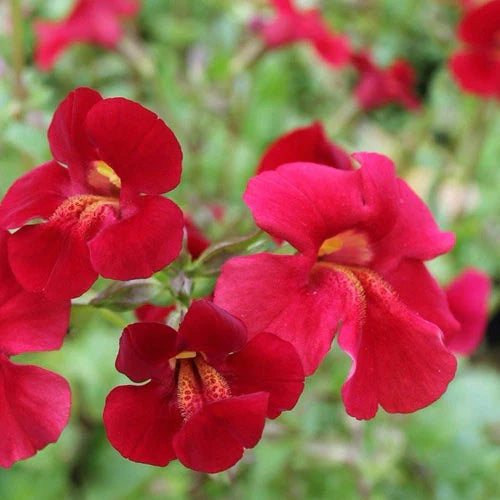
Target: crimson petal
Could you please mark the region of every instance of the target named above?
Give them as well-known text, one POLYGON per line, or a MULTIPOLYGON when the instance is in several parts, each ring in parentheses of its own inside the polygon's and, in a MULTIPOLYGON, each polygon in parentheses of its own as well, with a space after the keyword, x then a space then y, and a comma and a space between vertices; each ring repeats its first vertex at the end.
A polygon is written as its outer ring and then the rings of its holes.
POLYGON ((264 426, 268 400, 268 395, 265 391, 252 394, 229 398, 208 405, 188 420, 174 438, 173 445, 178 458, 185 466, 201 472, 214 473, 225 470, 232 466, 242 457, 244 449, 254 447, 261 438, 264 426))
POLYGON ((36 366, 14 364, 4 356, 0 356, 0 406, 2 410, 0 414, 0 421, 3 432, 2 444, 0 448, 0 467, 10 467, 15 461, 30 457, 50 443, 55 442, 68 422, 70 411, 71 397, 69 385, 61 376, 36 366))
POLYGON ((113 447, 119 451, 124 457, 137 462, 160 466, 164 466, 177 457, 172 445, 172 438, 182 425, 182 418, 178 410, 174 392, 170 388, 151 382, 143 386, 120 386, 113 389, 107 397, 103 417, 107 436, 113 447))
POLYGON ((104 277, 117 280, 126 280, 150 277, 153 273, 162 269, 177 257, 182 247, 183 229, 184 224, 182 211, 171 201, 161 196, 142 196, 134 199, 134 204, 127 207, 122 207, 122 219, 105 226, 88 244, 92 263, 95 270, 104 277))

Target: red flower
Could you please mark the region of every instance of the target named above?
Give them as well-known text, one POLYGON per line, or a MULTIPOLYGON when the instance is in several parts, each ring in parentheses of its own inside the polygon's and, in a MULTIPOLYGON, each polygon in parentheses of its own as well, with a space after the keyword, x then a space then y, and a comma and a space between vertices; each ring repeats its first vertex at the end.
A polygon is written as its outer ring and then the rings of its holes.
POLYGON ((500 0, 494 0, 477 7, 468 10, 458 27, 457 35, 467 46, 458 52, 451 58, 450 67, 453 75, 461 87, 466 91, 486 97, 495 97, 500 99, 500 0))
POLYGON ((447 346, 453 351, 460 354, 467 355, 471 354, 479 345, 485 333, 488 316, 488 304, 491 291, 491 281, 488 275, 476 269, 467 269, 446 288, 446 293, 451 311, 460 324, 460 330, 446 339, 447 346))
POLYGON ((343 149, 328 140, 321 123, 315 121, 312 125, 295 129, 280 137, 274 142, 269 147, 264 154, 257 168, 257 174, 267 170, 273 170, 283 164, 294 162, 309 162, 332 166, 344 170, 352 170, 352 165, 351 158, 343 149))
POLYGON ((164 466, 177 457, 186 467, 204 472, 216 472, 232 467, 242 456, 244 448, 252 448, 260 440, 266 416, 274 419, 284 410, 291 409, 295 404, 303 388, 303 373, 298 355, 290 344, 268 333, 261 333, 248 342, 246 330, 241 322, 210 302, 201 299, 191 305, 177 333, 172 328, 155 323, 140 323, 129 325, 123 332, 116 364, 117 369, 135 382, 150 382, 139 386, 130 385, 117 387, 108 395, 104 412, 104 423, 109 440, 122 455, 134 461, 164 466))
POLYGON ((397 103, 409 110, 416 110, 420 108, 420 103, 413 90, 416 78, 414 70, 408 62, 402 59, 396 61, 386 68, 381 68, 376 65, 368 52, 360 52, 352 55, 351 60, 360 73, 360 78, 354 90, 355 95, 361 107, 366 110, 372 110, 386 105, 392 103, 397 103))
POLYGON ((77 43, 86 43, 97 44, 107 48, 114 48, 122 38, 121 17, 133 17, 139 9, 139 2, 135 0, 78 0, 73 10, 65 19, 55 22, 48 22, 40 21, 36 22, 34 27, 37 37, 37 42, 35 54, 35 60, 38 67, 43 70, 51 69, 60 55, 71 45, 77 43))
POLYGON ((319 10, 298 11, 291 0, 271 0, 277 16, 271 21, 265 21, 258 19, 253 21, 252 28, 262 36, 267 46, 272 49, 302 41, 307 41, 311 43, 320 57, 327 63, 334 66, 339 66, 347 63, 349 59, 349 44, 346 36, 335 34, 329 30, 323 20, 319 10))
POLYGON ((368 153, 353 155, 362 165, 361 169, 348 171, 307 163, 288 164, 251 179, 244 197, 252 212, 258 226, 276 238, 285 239, 299 251, 299 255, 275 255, 266 253, 231 259, 224 266, 215 290, 215 302, 246 323, 250 337, 260 331, 269 331, 294 344, 302 359, 306 375, 313 373, 329 349, 336 331, 340 326, 339 345, 354 359, 351 372, 342 390, 345 405, 349 415, 365 419, 373 417, 379 404, 388 412, 410 412, 426 406, 441 396, 455 373, 456 361, 443 344, 442 331, 454 331, 459 327, 450 312, 444 293, 426 269, 423 262, 450 250, 454 243, 453 234, 440 232, 428 209, 403 180, 395 177, 393 164, 384 156, 368 153))
POLYGON ((155 114, 136 103, 122 98, 103 99, 96 91, 82 87, 70 93, 57 109, 48 132, 49 143, 55 160, 40 166, 18 179, 8 191, 0 206, 0 227, 15 228, 22 226, 9 241, 9 259, 16 278, 28 291, 43 291, 51 298, 66 298, 78 296, 87 290, 100 274, 107 278, 122 280, 148 277, 176 258, 182 245, 183 215, 173 202, 159 195, 174 188, 180 180, 182 153, 174 134, 155 114), (32 219, 45 219, 43 223, 25 224, 32 219))
POLYGON ((28 352, 55 350, 61 346, 68 327, 70 306, 69 301, 57 302, 50 302, 40 294, 35 294, 24 291, 16 281, 8 265, 7 250, 8 232, 0 230, 0 422, 3 436, 0 446, 0 466, 9 467, 15 462, 33 455, 48 444, 57 440, 68 420, 70 411, 70 390, 66 381, 59 375, 35 366, 14 364, 9 360, 10 356, 28 352))

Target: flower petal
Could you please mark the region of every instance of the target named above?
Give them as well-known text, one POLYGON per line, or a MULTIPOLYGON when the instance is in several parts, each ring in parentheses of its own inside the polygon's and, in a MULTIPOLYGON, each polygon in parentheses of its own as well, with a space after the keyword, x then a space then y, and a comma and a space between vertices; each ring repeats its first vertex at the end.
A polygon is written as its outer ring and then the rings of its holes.
POLYGON ((466 13, 457 29, 459 37, 464 41, 473 45, 480 46, 492 46, 493 49, 498 41, 498 33, 500 29, 500 0, 491 0, 481 5, 472 9, 466 13))
POLYGON ((187 236, 187 248, 189 253, 192 257, 194 259, 198 258, 201 254, 210 244, 210 242, 205 236, 201 230, 193 221, 189 216, 185 216, 185 225, 187 236))
POLYGON ((230 259, 223 267, 215 292, 215 302, 229 312, 242 320, 248 328, 250 338, 263 331, 272 333, 289 342, 295 347, 302 361, 305 374, 309 375, 314 372, 323 358, 329 350, 339 322, 342 318, 345 305, 343 275, 321 266, 315 269, 309 277, 313 262, 302 256, 289 256, 264 254, 230 259))
POLYGON ((352 318, 343 325, 338 338, 340 347, 354 360, 350 374, 342 389, 342 395, 347 413, 359 419, 369 419, 375 416, 379 404, 390 413, 409 413, 427 406, 436 400, 444 393, 456 370, 456 360, 443 344, 441 331, 434 325, 426 321, 403 304, 391 288, 376 274, 367 270, 355 270, 352 282, 353 290, 363 288, 365 307, 364 311, 358 307, 353 308, 352 318))
POLYGON ((179 335, 177 347, 179 351, 192 351, 201 352, 206 356, 208 363, 216 365, 224 360, 229 353, 241 350, 247 342, 247 331, 245 325, 238 319, 208 300, 197 300, 191 304, 179 328, 179 335))
POLYGON ((486 97, 496 97, 500 98, 500 60, 492 53, 487 51, 473 50, 464 50, 454 54, 450 60, 450 69, 458 84, 463 90, 486 97))
POLYGON ((391 285, 399 297, 411 310, 416 312, 423 318, 439 327, 444 335, 445 343, 457 333, 459 329, 459 324, 450 309, 447 298, 444 291, 428 271, 423 262, 413 259, 404 259, 399 265, 384 275, 384 279, 391 285))
POLYGON ((175 305, 163 307, 150 304, 145 304, 135 310, 135 315, 138 320, 142 322, 156 322, 164 324, 167 318, 171 312, 175 310, 175 305))
POLYGON ((447 338, 447 346, 454 352, 465 355, 471 354, 479 345, 485 333, 488 316, 488 304, 492 285, 491 280, 488 275, 476 269, 467 269, 462 273, 447 287, 446 294, 451 310, 460 324, 460 329, 454 336, 447 338))
MULTIPOLYGON (((428 207, 411 189, 403 180, 398 179, 397 204, 398 214, 390 232, 374 245, 376 257, 373 267, 382 272, 398 264, 404 257, 421 260, 430 260, 451 250, 455 242, 454 233, 441 231, 428 207)), ((383 217, 383 213, 379 213, 379 217, 383 217)))
POLYGON ((308 162, 331 166, 343 170, 352 170, 352 163, 348 154, 338 146, 327 139, 321 123, 316 122, 311 125, 295 129, 282 136, 270 145, 264 154, 257 168, 257 174, 267 170, 274 170, 283 164, 295 162, 308 162))
POLYGON ((106 226, 88 243, 93 267, 104 277, 117 280, 126 280, 149 277, 155 272, 162 269, 176 258, 181 250, 184 224, 181 210, 171 201, 160 196, 142 196, 135 199, 134 204, 127 207, 122 207, 122 219, 106 226))
POLYGON ((111 98, 102 100, 89 111, 86 120, 86 130, 99 151, 100 159, 107 163, 121 179, 123 189, 129 189, 136 193, 159 194, 167 192, 176 187, 181 178, 182 156, 181 147, 172 131, 156 114, 137 103, 123 98, 111 98))
POLYGON ((366 214, 361 188, 361 175, 356 171, 344 171, 310 163, 294 163, 282 166, 274 171, 268 171, 250 179, 244 198, 251 211, 258 226, 276 238, 283 239, 289 242, 300 251, 316 255, 319 247, 324 240, 358 223, 366 214))
POLYGON ((176 346, 177 332, 168 326, 157 323, 136 323, 127 326, 123 331, 120 341, 120 346, 116 362, 116 369, 126 375, 134 382, 143 382, 149 379, 166 380, 173 379, 173 372, 168 361, 178 353, 176 346))
POLYGON ((56 160, 68 166, 72 179, 82 187, 87 185, 87 177, 88 161, 97 159, 95 148, 89 139, 84 127, 85 118, 92 107, 103 99, 99 93, 91 88, 81 87, 71 91, 68 95, 59 105, 55 112, 48 130, 48 138, 51 151, 56 160))
POLYGON ((76 227, 64 228, 48 223, 25 226, 12 235, 8 244, 9 258, 13 272, 18 280, 25 289, 32 292, 43 292, 49 299, 60 300, 77 297, 89 289, 97 277, 97 273, 91 266, 87 245, 76 227))
POLYGON ((264 426, 268 400, 268 394, 264 392, 228 398, 208 405, 188 420, 174 439, 174 448, 178 458, 185 466, 201 472, 214 473, 228 469, 232 466, 242 457, 244 448, 252 448, 257 444, 261 437, 264 426))
POLYGON ((289 343, 272 334, 266 333, 260 333, 250 340, 242 350, 228 357, 226 362, 217 369, 224 377, 229 384, 233 395, 239 395, 262 391, 269 392, 269 402, 267 416, 275 419, 282 411, 293 409, 304 387, 304 373, 300 359, 294 347, 289 343))
POLYGON ((68 383, 59 375, 35 366, 13 364, 3 354, 0 358, 0 406, 2 410, 0 414, 0 422, 3 432, 2 444, 0 448, 0 466, 9 467, 16 461, 30 457, 48 444, 57 440, 68 421, 70 412, 71 396, 68 383))
POLYGON ((182 418, 178 410, 174 392, 170 388, 151 382, 143 386, 120 386, 113 389, 107 397, 103 415, 105 429, 108 438, 113 447, 124 457, 137 462, 160 466, 164 466, 177 457, 172 446, 172 438, 182 425, 182 418))
POLYGON ((16 180, 7 192, 0 205, 0 227, 12 229, 17 228, 29 221, 36 218, 48 219, 58 206, 69 196, 74 194, 68 171, 54 160, 37 167, 16 180))

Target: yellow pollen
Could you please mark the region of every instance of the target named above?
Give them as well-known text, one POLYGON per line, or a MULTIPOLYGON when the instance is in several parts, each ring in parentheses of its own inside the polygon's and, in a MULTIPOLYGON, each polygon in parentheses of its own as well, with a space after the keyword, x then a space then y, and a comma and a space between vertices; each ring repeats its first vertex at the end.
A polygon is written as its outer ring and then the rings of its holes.
POLYGON ((176 359, 184 359, 195 358, 197 355, 198 354, 194 351, 182 351, 182 352, 176 355, 175 358, 176 359))
POLYGON ((103 161, 94 161, 94 166, 96 171, 101 175, 107 178, 111 184, 120 189, 121 187, 121 179, 116 173, 108 164, 103 161))

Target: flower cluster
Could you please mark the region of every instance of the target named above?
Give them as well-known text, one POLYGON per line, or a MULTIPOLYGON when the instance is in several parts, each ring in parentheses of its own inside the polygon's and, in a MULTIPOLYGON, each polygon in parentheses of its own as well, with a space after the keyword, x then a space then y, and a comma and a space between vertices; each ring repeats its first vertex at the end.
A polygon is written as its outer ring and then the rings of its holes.
POLYGON ((414 70, 406 60, 400 59, 385 68, 377 66, 368 50, 356 50, 352 48, 347 36, 335 33, 328 28, 319 10, 298 10, 291 0, 270 0, 276 14, 272 20, 256 18, 251 22, 251 28, 259 34, 268 49, 274 49, 298 42, 309 42, 314 48, 320 58, 330 65, 337 67, 349 64, 358 72, 359 78, 354 90, 354 95, 360 107, 367 111, 381 107, 391 103, 396 103, 411 111, 419 110, 420 102, 414 92, 416 77, 414 70))
POLYGON ((314 373, 330 349, 334 337, 352 360, 352 368, 341 391, 347 413, 359 419, 373 418, 380 406, 388 412, 410 413, 431 404, 443 394, 456 372, 454 352, 469 354, 479 345, 486 322, 490 284, 488 276, 469 268, 444 290, 427 270, 425 262, 452 249, 454 235, 440 230, 426 205, 397 174, 390 159, 375 153, 349 154, 329 140, 320 122, 296 129, 277 139, 265 152, 243 196, 258 226, 280 246, 279 251, 234 257, 251 249, 241 243, 212 245, 190 217, 164 195, 180 183, 183 152, 173 132, 156 114, 125 98, 104 98, 91 88, 77 88, 57 108, 47 134, 53 159, 17 179, 0 202, 0 392, 4 438, 0 442, 0 466, 8 467, 58 439, 70 415, 70 389, 64 378, 38 367, 14 364, 9 358, 20 353, 60 349, 69 323, 70 300, 87 292, 99 277, 119 281, 141 279, 142 286, 162 284, 173 296, 171 303, 155 306, 142 297, 132 304, 139 321, 124 328, 115 367, 135 383, 114 388, 106 399, 103 418, 108 440, 123 456, 134 461, 163 466, 175 459, 192 469, 213 474, 231 467, 261 439, 265 422, 294 407, 304 389, 304 377, 314 373), (197 296, 186 283, 208 266, 219 275, 215 288, 197 296), (176 295, 175 280, 181 276, 182 290, 176 295))

